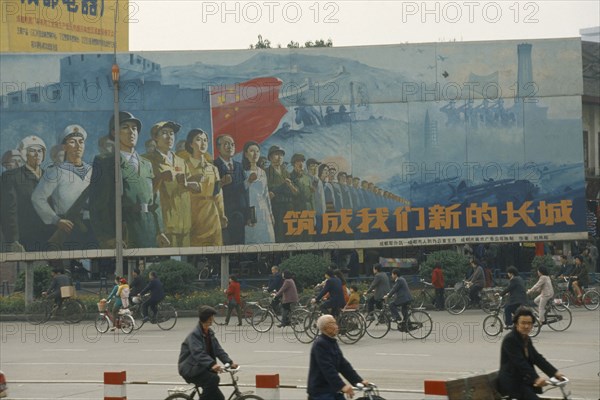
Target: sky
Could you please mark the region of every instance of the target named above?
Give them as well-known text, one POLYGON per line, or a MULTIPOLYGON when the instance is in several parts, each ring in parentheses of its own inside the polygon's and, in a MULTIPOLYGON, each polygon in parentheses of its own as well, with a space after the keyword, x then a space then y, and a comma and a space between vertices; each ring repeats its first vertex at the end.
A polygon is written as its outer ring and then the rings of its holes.
POLYGON ((579 29, 600 26, 600 2, 595 0, 575 1, 544 0, 540 1, 397 1, 349 1, 269 1, 130 0, 130 51, 155 50, 195 50, 246 49, 257 40, 259 34, 271 41, 273 47, 280 43, 284 47, 292 40, 302 43, 310 40, 331 39, 335 47, 385 44, 460 41, 472 41, 572 37, 580 36, 579 29))

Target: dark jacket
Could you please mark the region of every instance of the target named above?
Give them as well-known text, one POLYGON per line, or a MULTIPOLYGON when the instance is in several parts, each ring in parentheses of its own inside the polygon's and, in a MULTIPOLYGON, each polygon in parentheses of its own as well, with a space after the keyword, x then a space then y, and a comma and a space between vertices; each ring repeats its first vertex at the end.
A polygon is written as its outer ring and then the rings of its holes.
MULTIPOLYGON (((195 377, 203 373, 208 371, 216 364, 216 360, 207 351, 204 333, 199 323, 195 328, 186 338, 181 347, 178 363, 178 370, 180 375, 188 382, 195 377)), ((210 338, 213 354, 217 358, 223 363, 234 363, 229 356, 220 345, 212 330, 210 328, 207 333, 210 338)))
POLYGON ((523 279, 519 276, 515 276, 509 281, 509 285, 500 293, 501 297, 508 293, 509 294, 509 298, 505 305, 527 304, 528 300, 523 279))
POLYGON ((501 348, 500 367, 498 378, 498 389, 501 394, 519 398, 522 386, 532 386, 536 379, 539 377, 534 367, 534 364, 550 377, 554 375, 557 371, 543 356, 536 351, 530 338, 528 338, 526 345, 520 334, 514 329, 504 337, 501 348), (527 346, 528 356, 525 355, 525 346, 527 346))
POLYGON ((344 357, 336 339, 322 334, 317 336, 311 348, 307 391, 310 396, 319 394, 330 393, 337 393, 346 385, 339 375, 340 373, 353 385, 363 380, 344 357))
POLYGON ((151 293, 150 298, 153 301, 157 302, 162 300, 165 296, 164 289, 162 284, 158 278, 150 280, 146 287, 140 292, 140 295, 150 292, 151 293))
POLYGON ((388 276, 385 272, 378 272, 375 276, 373 281, 369 287, 368 292, 374 291, 374 300, 381 300, 389 292, 390 288, 390 284, 388 276))
POLYGON ((321 291, 316 298, 317 302, 327 293, 329 293, 330 306, 335 307, 342 308, 345 306, 346 302, 344 298, 342 283, 340 279, 336 277, 332 277, 326 280, 325 285, 321 291))
POLYGON ((393 303, 397 305, 402 304, 409 302, 413 300, 413 298, 408 287, 406 280, 402 277, 398 277, 394 284, 394 285, 388 294, 388 298, 395 296, 393 303))
POLYGON ((283 280, 282 276, 280 272, 275 273, 277 274, 272 274, 269 278, 268 285, 268 289, 266 289, 270 292, 274 291, 278 291, 282 286, 283 284, 283 280))
POLYGON ((61 287, 71 286, 71 283, 69 277, 63 274, 58 274, 52 279, 50 287, 48 290, 48 295, 57 298, 61 298, 61 287))
POLYGON ((130 284, 130 297, 132 297, 138 295, 144 288, 144 282, 143 277, 139 275, 134 278, 133 279, 130 284))

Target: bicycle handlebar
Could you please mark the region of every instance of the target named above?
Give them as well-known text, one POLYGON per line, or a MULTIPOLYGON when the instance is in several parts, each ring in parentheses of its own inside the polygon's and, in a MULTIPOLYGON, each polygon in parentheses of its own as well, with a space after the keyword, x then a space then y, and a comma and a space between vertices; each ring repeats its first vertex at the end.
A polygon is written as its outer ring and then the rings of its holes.
POLYGON ((566 385, 569 381, 570 380, 566 377, 563 377, 563 380, 559 380, 559 379, 555 377, 552 377, 548 380, 546 380, 546 383, 550 385, 558 387, 562 387, 566 385))
POLYGON ((356 386, 352 386, 353 390, 365 392, 370 392, 374 390, 377 386, 373 383, 369 383, 366 387, 365 385, 361 383, 357 383, 356 386))

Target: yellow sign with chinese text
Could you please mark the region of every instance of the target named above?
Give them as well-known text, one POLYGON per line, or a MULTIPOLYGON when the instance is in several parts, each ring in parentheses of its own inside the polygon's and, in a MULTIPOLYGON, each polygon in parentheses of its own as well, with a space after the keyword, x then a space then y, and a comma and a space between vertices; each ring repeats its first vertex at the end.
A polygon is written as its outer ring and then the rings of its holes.
POLYGON ((44 52, 100 52, 113 51, 116 42, 117 51, 128 51, 128 24, 132 16, 128 0, 0 0, 0 18, 1 22, 0 35, 0 52, 25 52, 29 53, 44 52), (116 30, 115 32, 115 9, 117 13, 116 30))

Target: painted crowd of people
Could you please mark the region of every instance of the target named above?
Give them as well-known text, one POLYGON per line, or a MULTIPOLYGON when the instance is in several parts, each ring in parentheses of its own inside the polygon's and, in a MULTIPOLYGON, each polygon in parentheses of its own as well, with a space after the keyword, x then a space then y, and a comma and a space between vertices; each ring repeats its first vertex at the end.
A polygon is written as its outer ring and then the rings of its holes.
POLYGON ((333 163, 322 163, 298 153, 292 155, 289 170, 283 147, 272 145, 266 153, 258 142, 248 141, 243 145, 240 162, 233 158, 237 153, 236 144, 230 135, 220 135, 215 140, 217 155, 213 158, 209 153, 209 135, 200 128, 191 129, 180 146, 175 143, 182 125, 172 121, 157 122, 151 128, 145 154, 141 155, 135 150, 142 130, 142 122, 129 112, 121 111, 119 118, 119 127, 115 130, 114 117, 110 119, 107 135, 98 140, 100 154, 95 156, 91 165, 83 161, 88 135, 83 126, 74 124, 66 127, 59 138, 59 143, 51 149, 52 163, 43 169, 48 150, 41 137, 30 135, 21 140, 18 149, 6 152, 2 160, 5 171, 2 175, 2 251, 32 251, 115 247, 115 164, 113 147, 118 139, 121 157, 123 242, 126 248, 185 247, 313 241, 307 234, 291 235, 285 220, 291 211, 312 211, 317 229, 322 215, 347 210, 354 212, 363 208, 396 207, 403 199, 376 186, 372 183, 338 170, 333 163))

